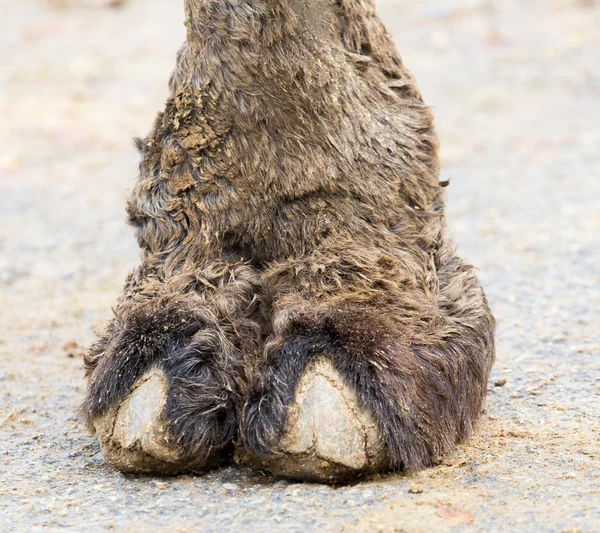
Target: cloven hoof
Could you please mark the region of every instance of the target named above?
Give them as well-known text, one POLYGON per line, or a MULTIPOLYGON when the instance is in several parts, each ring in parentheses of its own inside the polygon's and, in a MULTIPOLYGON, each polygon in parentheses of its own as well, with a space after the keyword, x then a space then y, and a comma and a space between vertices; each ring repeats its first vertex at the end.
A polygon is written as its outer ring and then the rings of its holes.
POLYGON ((295 400, 289 408, 285 431, 276 451, 268 458, 259 458, 238 448, 236 455, 237 462, 256 468, 265 469, 278 476, 297 480, 333 483, 347 481, 389 469, 389 458, 377 424, 369 411, 360 405, 356 392, 345 384, 342 377, 327 358, 320 358, 306 369, 297 387, 295 400))
POLYGON ((182 461, 180 455, 173 446, 164 419, 164 411, 167 395, 167 380, 161 370, 153 369, 140 378, 132 390, 120 403, 94 422, 104 456, 110 465, 125 473, 143 473, 176 474, 186 471, 186 466, 182 461))

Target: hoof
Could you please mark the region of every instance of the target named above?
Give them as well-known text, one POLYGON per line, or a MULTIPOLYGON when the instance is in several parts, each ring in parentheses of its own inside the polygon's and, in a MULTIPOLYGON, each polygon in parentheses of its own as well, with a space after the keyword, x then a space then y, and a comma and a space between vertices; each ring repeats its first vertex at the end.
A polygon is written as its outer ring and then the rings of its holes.
POLYGON ((269 470, 278 476, 301 480, 333 483, 346 481, 389 469, 388 455, 377 424, 369 411, 360 405, 356 392, 345 384, 342 377, 324 357, 306 369, 298 385, 294 402, 289 407, 285 430, 275 453, 266 459, 240 454, 237 458, 251 466, 269 470))
POLYGON ((120 403, 94 422, 95 428, 100 441, 102 451, 108 463, 124 473, 144 473, 177 474, 186 470, 179 454, 172 443, 164 417, 164 412, 167 396, 167 380, 162 371, 154 369, 145 374, 136 384, 130 393, 120 403))

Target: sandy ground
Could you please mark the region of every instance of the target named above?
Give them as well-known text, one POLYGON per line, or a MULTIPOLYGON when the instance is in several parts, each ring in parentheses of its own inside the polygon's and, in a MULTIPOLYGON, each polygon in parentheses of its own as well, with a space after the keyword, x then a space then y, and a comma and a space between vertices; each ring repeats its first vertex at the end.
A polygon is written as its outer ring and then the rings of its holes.
POLYGON ((462 253, 478 266, 498 321, 498 359, 489 388, 488 409, 476 436, 438 467, 415 475, 398 475, 343 488, 284 482, 231 468, 200 477, 158 478, 125 477, 105 466, 95 440, 87 435, 76 414, 84 389, 80 355, 109 314, 127 271, 136 264, 137 250, 131 230, 124 224, 124 198, 135 177, 137 161, 130 137, 146 133, 166 94, 166 82, 184 31, 181 0, 129 0, 120 8, 90 7, 74 1, 0 0, 0 405, 0 531, 162 531, 244 531, 527 532, 600 532, 600 2, 589 0, 445 0, 417 2, 382 0, 378 8, 437 115, 445 177, 450 179, 448 222, 462 253))

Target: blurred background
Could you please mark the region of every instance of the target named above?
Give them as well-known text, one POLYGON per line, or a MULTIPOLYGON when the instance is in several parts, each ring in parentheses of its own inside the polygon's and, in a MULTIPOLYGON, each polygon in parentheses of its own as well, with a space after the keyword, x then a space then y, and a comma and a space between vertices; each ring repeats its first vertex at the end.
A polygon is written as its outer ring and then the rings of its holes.
POLYGON ((467 509, 476 531, 549 531, 593 531, 600 522, 600 459, 598 454, 600 377, 600 3, 596 0, 379 0, 378 10, 437 119, 444 179, 451 179, 448 195, 448 225, 461 253, 476 265, 498 321, 498 360, 490 384, 488 412, 477 437, 444 466, 415 478, 395 478, 355 489, 259 484, 249 475, 230 469, 207 478, 175 481, 130 480, 106 469, 95 443, 77 421, 76 411, 84 393, 80 355, 108 316, 128 271, 135 265, 139 253, 124 214, 125 197, 136 177, 138 157, 130 139, 146 134, 166 98, 168 78, 184 34, 182 0, 0 0, 0 442, 0 526, 78 527, 89 518, 99 529, 125 524, 134 530, 145 522, 164 527, 197 525, 209 530, 250 524, 258 532, 269 523, 295 530, 419 531, 424 519, 435 530, 466 526, 465 515, 450 517, 439 512, 439 503, 467 509), (223 508, 223 493, 239 507, 235 514, 223 508))

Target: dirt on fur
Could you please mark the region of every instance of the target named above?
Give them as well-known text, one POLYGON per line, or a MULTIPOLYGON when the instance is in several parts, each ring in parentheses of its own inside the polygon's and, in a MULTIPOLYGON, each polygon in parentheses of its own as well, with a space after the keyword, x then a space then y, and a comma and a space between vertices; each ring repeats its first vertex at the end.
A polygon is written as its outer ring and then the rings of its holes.
POLYGON ((498 321, 497 362, 489 384, 487 410, 475 436, 441 464, 417 474, 388 476, 358 485, 335 487, 287 482, 232 467, 201 477, 129 477, 110 470, 76 414, 85 393, 81 354, 107 319, 127 272, 136 264, 138 252, 132 230, 125 223, 124 200, 136 177, 137 155, 130 138, 146 134, 167 93, 166 81, 185 31, 179 7, 163 0, 131 0, 123 2, 56 2, 1 0, 0 39, 0 527, 6 531, 103 530, 210 531, 503 531, 594 532, 600 523, 600 227, 600 129, 598 121, 600 38, 600 4, 592 0, 503 0, 380 1, 377 9, 435 114, 442 154, 442 178, 451 180, 447 199, 449 228, 461 253, 476 265, 498 321))

